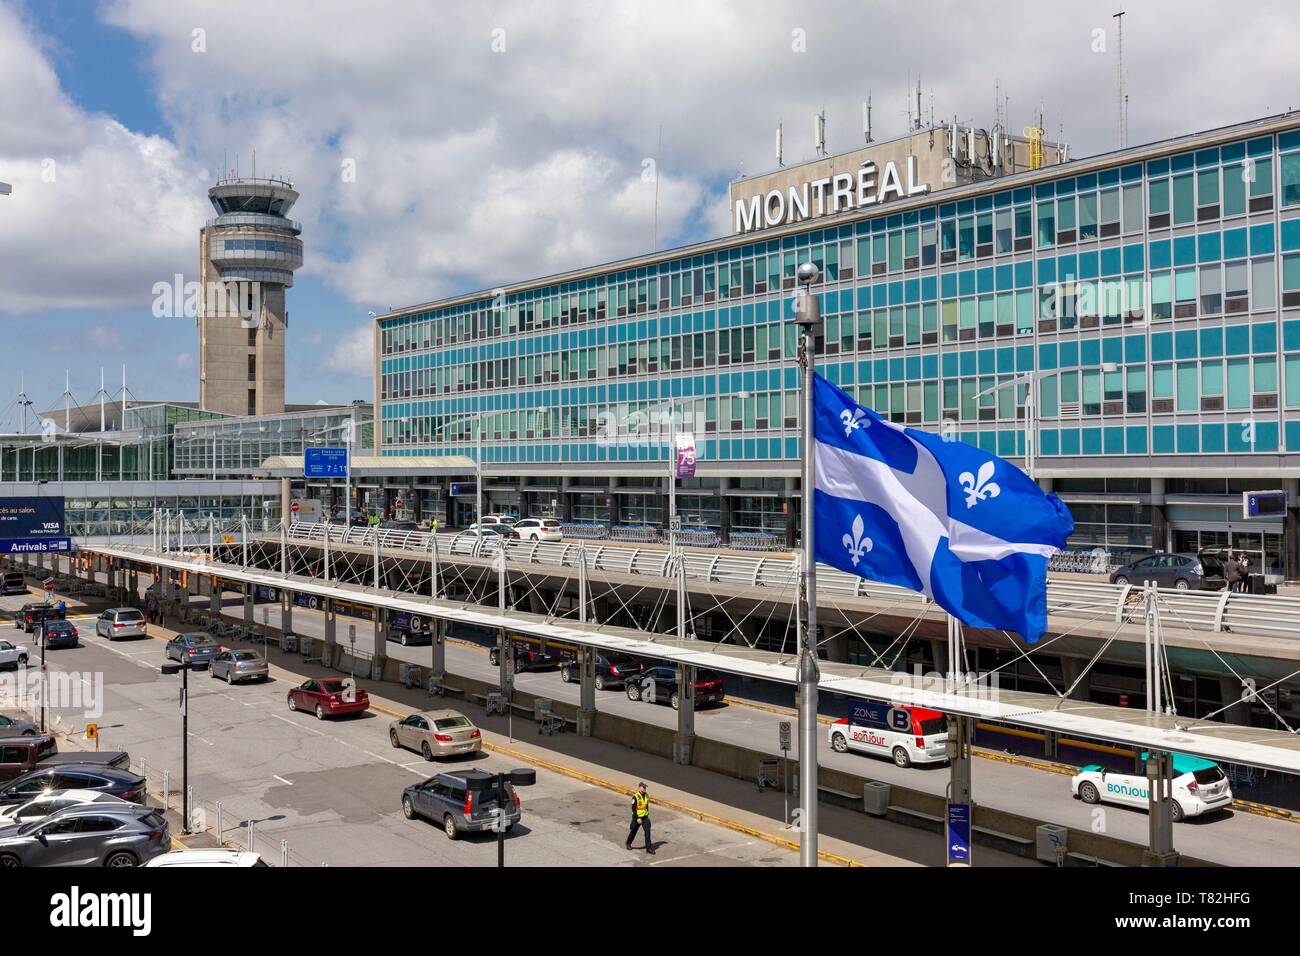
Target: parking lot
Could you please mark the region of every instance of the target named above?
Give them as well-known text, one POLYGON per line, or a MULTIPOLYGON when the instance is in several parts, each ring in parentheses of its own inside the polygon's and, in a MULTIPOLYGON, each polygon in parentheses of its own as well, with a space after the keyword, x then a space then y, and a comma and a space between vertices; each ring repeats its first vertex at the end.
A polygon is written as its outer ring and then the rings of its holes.
MULTIPOLYGON (((289 683, 274 672, 268 683, 227 687, 199 671, 190 674, 190 782, 196 802, 211 826, 220 800, 226 838, 244 845, 249 821, 255 821, 256 848, 272 861, 279 861, 280 840, 288 840, 292 862, 304 865, 495 865, 497 850, 494 834, 472 835, 450 842, 437 825, 404 819, 400 807, 401 789, 440 770, 473 766, 496 772, 516 765, 507 757, 489 753, 433 765, 415 753, 391 748, 387 737, 391 717, 377 712, 325 721, 287 711, 285 696, 289 683)), ((795 865, 798 857, 788 849, 663 809, 654 811, 656 857, 624 850, 630 801, 617 792, 541 769, 535 786, 520 790, 524 817, 506 838, 507 862, 523 865, 795 865)), ((150 637, 109 643, 95 637, 90 617, 74 617, 82 633, 82 647, 48 652, 49 670, 71 675, 89 692, 102 679, 101 750, 128 750, 137 769, 147 765, 151 789, 160 790, 165 769, 174 805, 180 802, 181 741, 178 696, 180 677, 161 675, 164 642, 150 637)), ((47 717, 52 728, 76 737, 88 722, 85 709, 52 708, 47 717)), ((5 625, 0 635, 21 639, 22 631, 5 625)), ((12 611, 23 599, 7 598, 1 606, 12 611)))

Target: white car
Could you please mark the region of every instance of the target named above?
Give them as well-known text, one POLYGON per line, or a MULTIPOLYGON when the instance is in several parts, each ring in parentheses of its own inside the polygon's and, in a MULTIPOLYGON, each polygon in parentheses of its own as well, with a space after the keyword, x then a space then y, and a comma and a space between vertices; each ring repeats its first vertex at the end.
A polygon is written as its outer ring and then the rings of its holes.
POLYGON ((27 663, 29 656, 28 648, 23 645, 17 645, 5 640, 0 640, 0 666, 18 666, 27 663))
MULTIPOLYGON (((1202 815, 1228 806, 1234 801, 1229 783, 1221 768, 1211 761, 1183 754, 1172 754, 1172 819, 1176 822, 1188 817, 1202 815)), ((1071 778, 1071 792, 1085 803, 1096 804, 1103 802, 1120 804, 1145 809, 1149 808, 1149 784, 1145 775, 1121 773, 1107 770, 1099 765, 1088 765, 1071 778)))
POLYGON ((208 848, 206 849, 190 849, 169 851, 153 858, 146 863, 146 867, 193 866, 206 867, 268 867, 257 853, 243 850, 224 848, 208 848))
POLYGON ((844 753, 852 751, 891 758, 897 766, 905 768, 911 765, 946 761, 947 721, 942 712, 904 705, 892 705, 884 702, 855 700, 849 703, 849 715, 836 721, 829 728, 828 741, 835 752, 844 753))
POLYGON ((124 804, 128 802, 114 795, 91 790, 67 790, 47 792, 23 803, 0 808, 0 827, 32 822, 64 808, 94 803, 124 804))
POLYGON ((513 525, 522 540, 531 540, 553 542, 562 540, 562 532, 560 520, 552 518, 522 518, 513 525))
POLYGON ((494 514, 483 515, 482 523, 486 525, 491 524, 513 526, 518 520, 517 516, 494 514))

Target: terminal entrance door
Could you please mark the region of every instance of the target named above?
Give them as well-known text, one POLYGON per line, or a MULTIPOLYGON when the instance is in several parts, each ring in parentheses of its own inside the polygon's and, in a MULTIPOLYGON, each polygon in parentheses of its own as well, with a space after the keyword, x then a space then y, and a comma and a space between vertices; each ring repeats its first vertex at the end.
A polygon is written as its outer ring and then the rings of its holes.
POLYGON ((1251 574, 1260 573, 1280 576, 1283 572, 1282 557, 1282 533, 1262 530, 1210 530, 1174 527, 1173 532, 1173 550, 1182 553, 1194 553, 1207 548, 1225 548, 1235 552, 1244 552, 1247 556, 1251 574))

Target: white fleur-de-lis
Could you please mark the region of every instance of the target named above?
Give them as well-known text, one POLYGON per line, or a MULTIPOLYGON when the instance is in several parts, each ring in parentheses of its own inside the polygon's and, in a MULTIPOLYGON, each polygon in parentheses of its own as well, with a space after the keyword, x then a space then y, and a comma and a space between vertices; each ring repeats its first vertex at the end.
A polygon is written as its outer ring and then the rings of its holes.
POLYGON ((869 427, 871 423, 863 410, 859 408, 851 410, 846 409, 840 413, 840 417, 844 425, 845 436, 849 437, 853 431, 865 426, 869 427))
POLYGON ((852 534, 843 534, 842 541, 843 545, 848 551, 851 557, 852 563, 855 567, 866 552, 872 551, 873 543, 871 539, 864 536, 864 523, 861 515, 856 515, 852 524, 852 534))
POLYGON ((959 475, 959 481, 966 494, 966 507, 971 507, 987 498, 997 497, 1000 493, 1000 486, 991 480, 995 470, 995 465, 993 461, 988 461, 979 467, 978 478, 970 472, 964 472, 959 475))

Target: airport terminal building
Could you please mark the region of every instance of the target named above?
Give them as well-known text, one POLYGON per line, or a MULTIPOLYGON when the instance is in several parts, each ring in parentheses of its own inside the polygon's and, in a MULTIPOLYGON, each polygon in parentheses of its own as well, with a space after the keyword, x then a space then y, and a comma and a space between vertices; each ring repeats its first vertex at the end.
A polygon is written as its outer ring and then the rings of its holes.
MULTIPOLYGON (((377 454, 389 457, 479 454, 488 508, 614 526, 660 526, 666 521, 670 449, 681 432, 692 435, 699 462, 695 477, 679 482, 678 507, 684 526, 713 529, 724 539, 748 532, 796 541, 799 497, 798 376, 793 308, 796 266, 807 260, 820 266, 823 327, 817 340, 819 369, 862 402, 899 423, 948 433, 1019 463, 1036 433, 1036 478, 1067 500, 1078 524, 1072 546, 1104 546, 1114 552, 1230 546, 1251 552, 1256 568, 1300 579, 1300 115, 1291 113, 1077 160, 1058 144, 945 125, 732 183, 732 236, 389 312, 376 318, 377 454), (1244 517, 1243 492, 1286 491, 1281 513, 1244 517), (1027 375, 1034 385, 1034 410, 1027 414, 1027 375)), ((413 480, 401 493, 409 516, 459 524, 472 519, 475 474, 413 480)))

